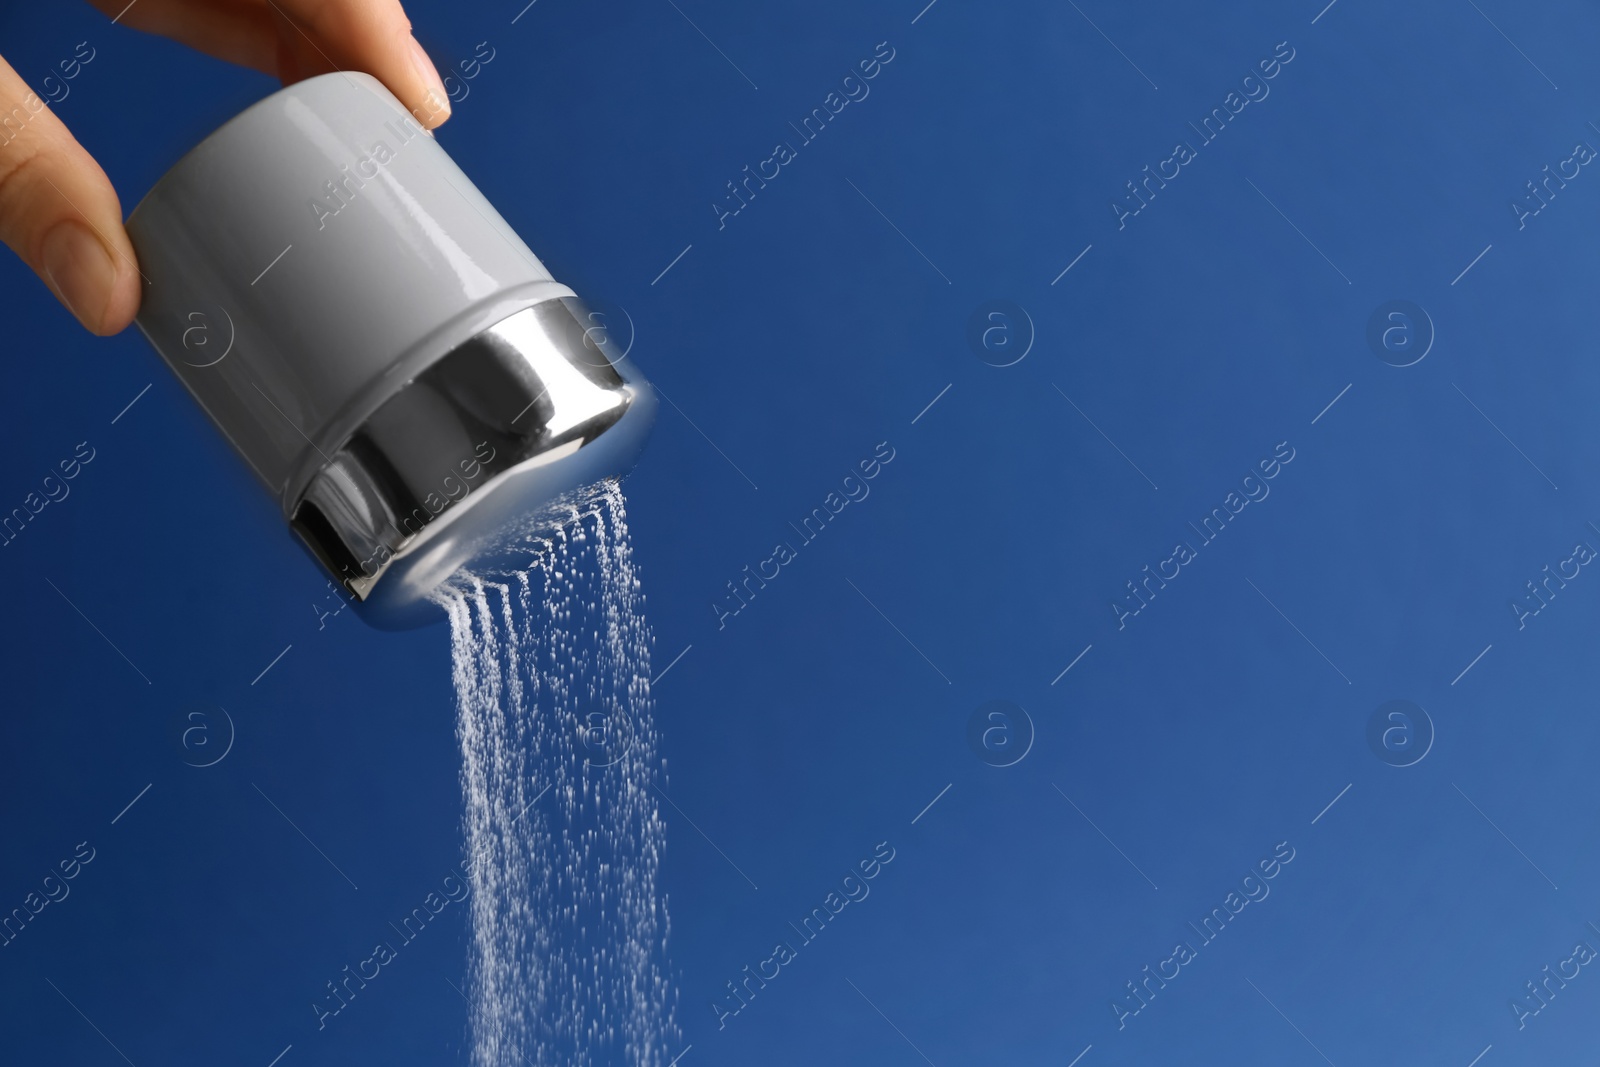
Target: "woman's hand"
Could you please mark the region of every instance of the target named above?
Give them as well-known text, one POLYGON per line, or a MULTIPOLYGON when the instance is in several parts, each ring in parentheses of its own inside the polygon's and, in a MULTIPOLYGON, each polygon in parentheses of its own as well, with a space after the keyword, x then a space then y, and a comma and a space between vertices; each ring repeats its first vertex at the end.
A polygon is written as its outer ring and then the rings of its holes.
MULTIPOLYGON (((141 300, 140 279, 133 248, 124 230, 120 202, 106 174, 57 117, 4 60, 0 58, 0 239, 21 257, 86 328, 99 335, 115 334, 132 322, 141 300)), ((413 37, 399 0, 132 0, 90 0, 117 22, 169 37, 223 59, 278 76, 286 84, 336 70, 361 70, 381 80, 426 128, 433 128, 449 117, 449 101, 436 69, 413 37)))

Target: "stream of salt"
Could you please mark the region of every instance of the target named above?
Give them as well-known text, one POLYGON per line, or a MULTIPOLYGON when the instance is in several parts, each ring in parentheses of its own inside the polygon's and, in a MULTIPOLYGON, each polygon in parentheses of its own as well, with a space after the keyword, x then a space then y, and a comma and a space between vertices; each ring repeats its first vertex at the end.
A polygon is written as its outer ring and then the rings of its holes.
POLYGON ((460 574, 441 597, 449 616, 461 753, 467 871, 472 883, 467 980, 473 1067, 607 1067, 665 1067, 680 1038, 665 958, 668 918, 659 880, 664 834, 655 785, 663 774, 650 694, 650 636, 633 565, 620 488, 609 481, 573 500, 559 530, 537 538, 528 567, 491 575, 460 574))

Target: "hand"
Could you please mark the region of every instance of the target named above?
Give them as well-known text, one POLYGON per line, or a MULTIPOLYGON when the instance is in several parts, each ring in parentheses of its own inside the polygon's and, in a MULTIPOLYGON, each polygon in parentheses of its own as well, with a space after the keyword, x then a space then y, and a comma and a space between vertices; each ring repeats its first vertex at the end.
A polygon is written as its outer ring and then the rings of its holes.
MULTIPOLYGON (((85 328, 99 335, 115 334, 132 322, 141 300, 141 281, 131 244, 123 228, 120 201, 104 172, 55 115, 4 60, 0 58, 0 239, 25 261, 85 328)), ((434 128, 450 116, 448 98, 436 69, 413 37, 399 0, 133 0, 90 0, 100 10, 137 29, 162 34, 223 59, 278 76, 286 84, 336 70, 361 70, 381 80, 426 128, 434 128)))

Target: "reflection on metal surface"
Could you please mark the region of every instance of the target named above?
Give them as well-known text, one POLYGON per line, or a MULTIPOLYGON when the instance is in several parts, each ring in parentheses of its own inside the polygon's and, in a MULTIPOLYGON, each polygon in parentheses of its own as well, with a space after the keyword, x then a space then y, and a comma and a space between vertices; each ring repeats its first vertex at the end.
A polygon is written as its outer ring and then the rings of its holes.
POLYGON ((525 534, 538 525, 538 515, 563 493, 626 473, 634 464, 653 420, 656 399, 648 383, 631 371, 606 331, 589 328, 590 312, 573 298, 541 302, 510 316, 457 347, 392 396, 348 438, 312 480, 294 510, 291 525, 315 555, 357 599, 357 609, 373 624, 388 628, 417 625, 443 617, 429 597, 437 585, 466 564, 483 565, 514 547, 498 534, 512 526, 525 534))

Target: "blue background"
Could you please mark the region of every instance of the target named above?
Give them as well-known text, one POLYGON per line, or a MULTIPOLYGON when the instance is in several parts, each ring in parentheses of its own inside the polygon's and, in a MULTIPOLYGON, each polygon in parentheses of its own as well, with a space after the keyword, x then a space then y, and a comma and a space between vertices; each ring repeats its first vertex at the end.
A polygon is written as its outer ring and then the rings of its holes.
MULTIPOLYGON (((1508 603, 1582 541, 1599 548, 1593 288, 1599 177, 1585 169, 1521 230, 1509 203, 1581 141, 1600 146, 1599 15, 1581 3, 1272 4, 816 3, 622 2, 451 5, 419 0, 408 11, 441 68, 493 47, 439 139, 560 279, 632 318, 635 360, 672 400, 626 493, 660 670, 688 649, 655 687, 672 799, 665 873, 685 1047, 680 1064, 1284 1064, 1589 1062, 1600 1039, 1600 977, 1586 968, 1521 1030, 1508 1001, 1583 941, 1600 948, 1600 793, 1593 774, 1600 581, 1585 569, 1521 629, 1508 603), (896 858, 798 959, 721 1029, 711 1003, 884 840, 896 858), (884 440, 896 455, 856 502, 722 630, 710 605, 884 440), (1286 40, 1294 61, 1123 230, 1107 205, 1286 40), (1294 861, 1124 1029, 1110 1005, 1282 841, 1294 861), (884 40, 895 51, 870 88, 721 230, 712 204, 884 40), (1295 459, 1122 630, 1110 605, 1285 440, 1295 459), (1396 298, 1425 307, 1437 337, 1419 364, 1391 367, 1367 344, 1368 317, 1396 298), (1368 718, 1394 698, 1425 707, 1437 736, 1421 763, 1394 768, 1367 744, 1368 718), (968 718, 994 698, 1025 708, 1034 737, 1025 759, 997 769, 968 744, 968 718), (974 310, 996 298, 1026 309, 1001 323, 1021 362, 998 368, 967 340, 974 310)), ((322 1032, 308 1006, 460 861, 458 769, 446 630, 381 634, 342 612, 263 494, 137 333, 90 339, 13 257, 0 259, 7 401, 0 425, 0 507, 9 511, 84 440, 96 458, 0 555, 6 597, 0 911, 10 912, 83 840, 96 858, 0 955, 5 1061, 160 1064, 464 1063, 464 909, 448 911, 322 1032), (232 716, 234 747, 207 769, 179 741, 191 711, 232 716)), ((56 109, 132 204, 184 150, 274 83, 118 26, 85 7, 39 4, 0 13, 4 55, 34 87, 84 39, 97 50, 56 109)))

